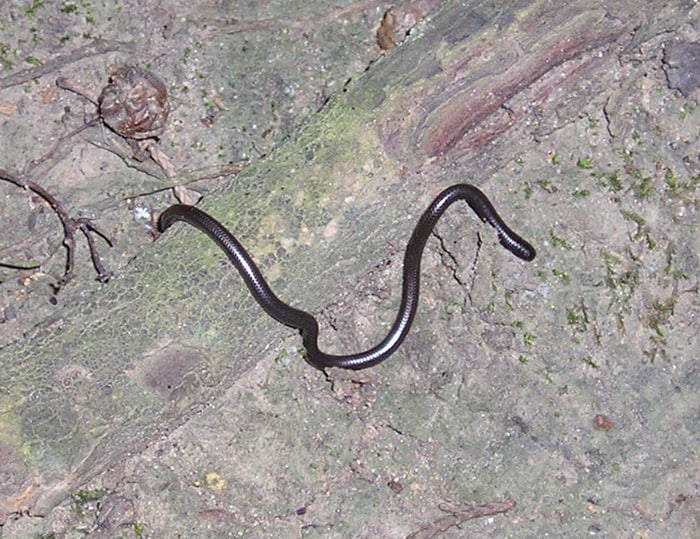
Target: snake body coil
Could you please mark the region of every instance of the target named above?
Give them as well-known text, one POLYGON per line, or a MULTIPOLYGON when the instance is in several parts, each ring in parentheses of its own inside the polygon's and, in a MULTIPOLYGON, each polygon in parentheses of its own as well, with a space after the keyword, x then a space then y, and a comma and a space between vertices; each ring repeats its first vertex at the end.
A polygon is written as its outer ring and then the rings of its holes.
POLYGON ((527 261, 534 259, 536 252, 534 248, 506 225, 486 196, 477 187, 466 184, 459 184, 448 188, 439 194, 422 215, 417 224, 407 245, 404 257, 402 295, 398 314, 387 336, 376 346, 366 351, 348 355, 331 355, 320 350, 318 346, 318 323, 310 313, 295 308, 281 301, 273 292, 249 254, 236 238, 222 225, 206 213, 194 207, 179 204, 171 206, 160 215, 158 226, 162 233, 176 221, 184 221, 204 232, 221 247, 241 275, 253 296, 267 314, 283 324, 298 329, 301 333, 307 361, 317 368, 338 367, 350 369, 363 369, 377 364, 389 357, 401 344, 409 331, 415 316, 419 299, 420 265, 425 245, 436 224, 448 207, 458 200, 463 200, 472 208, 482 221, 487 222, 496 229, 501 244, 516 256, 527 261))

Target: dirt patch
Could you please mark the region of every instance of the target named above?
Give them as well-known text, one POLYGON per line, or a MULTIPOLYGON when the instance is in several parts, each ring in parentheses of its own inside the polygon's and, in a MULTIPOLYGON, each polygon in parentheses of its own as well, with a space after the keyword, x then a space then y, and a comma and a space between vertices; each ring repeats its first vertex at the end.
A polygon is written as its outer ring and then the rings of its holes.
MULTIPOLYGON (((429 529, 448 537, 525 537, 602 535, 693 537, 699 520, 698 399, 698 186, 700 180, 697 88, 693 88, 692 63, 683 64, 673 52, 678 45, 698 43, 697 6, 651 6, 641 14, 637 3, 621 3, 602 17, 633 28, 623 49, 587 50, 513 96, 494 113, 493 131, 467 130, 444 147, 457 153, 415 166, 409 159, 401 177, 408 192, 430 179, 454 182, 476 177, 514 227, 536 246, 539 255, 531 265, 515 261, 466 209, 446 215, 426 253, 419 319, 400 354, 365 374, 330 381, 301 361, 298 337, 270 324, 268 351, 245 375, 215 387, 178 428, 168 429, 75 490, 44 518, 21 514, 30 504, 15 507, 2 532, 9 537, 35 534, 153 537, 223 536, 262 537, 398 537, 429 529), (507 500, 516 502, 505 514, 443 527, 444 508, 482 506, 507 500), (680 78, 669 69, 692 70, 680 78)), ((210 18, 158 10, 140 26, 131 19, 112 24, 121 44, 142 35, 157 54, 149 65, 173 86, 175 122, 160 144, 193 180, 187 186, 206 193, 229 163, 268 153, 284 136, 296 137, 294 111, 311 112, 343 77, 325 79, 318 63, 307 72, 302 49, 341 51, 356 43, 349 65, 364 68, 376 52, 370 6, 344 15, 357 23, 341 41, 334 20, 315 30, 321 41, 309 40, 304 32, 312 15, 280 16, 281 7, 271 3, 268 13, 227 19, 216 5, 210 18), (246 81, 252 112, 233 119, 225 109, 244 93, 239 81, 246 81), (266 68, 254 72, 246 62, 225 73, 218 46, 266 68), (283 44, 277 55, 261 56, 250 52, 271 42, 283 44), (292 72, 317 90, 301 97, 293 91, 303 85, 292 72)), ((166 205, 172 181, 139 171, 123 174, 129 161, 103 150, 95 158, 101 135, 97 132, 53 161, 46 185, 74 197, 72 207, 100 208, 109 234, 129 239, 130 250, 115 250, 124 264, 152 241, 149 218, 138 222, 135 209, 166 205)), ((377 341, 394 312, 403 242, 367 234, 353 261, 371 269, 347 284, 338 277, 338 294, 322 306, 322 341, 330 348, 358 350, 377 341)), ((134 371, 162 406, 194 398, 218 377, 207 371, 175 395, 173 385, 209 361, 195 348, 176 348, 172 372, 168 349, 134 371)), ((30 141, 18 135, 29 125, 48 125, 62 113, 64 97, 55 96, 40 106, 42 91, 52 87, 49 73, 16 97, 19 112, 8 117, 8 130, 22 151, 7 158, 19 170, 39 141, 46 148, 54 135, 38 130, 30 141)), ((62 270, 61 260, 51 270, 13 274, 6 297, 17 298, 5 308, 7 340, 25 332, 25 312, 62 270)), ((264 234, 288 237, 287 251, 340 234, 347 222, 326 216, 320 203, 317 210, 329 237, 290 233, 274 214, 259 222, 264 234)), ((31 247, 22 264, 58 250, 50 213, 31 199, 32 231, 45 226, 31 247)), ((390 160, 415 116, 397 114, 377 129, 386 136, 376 158, 390 160)), ((79 365, 54 372, 74 406, 90 373, 79 365)), ((65 404, 37 417, 62 436, 76 419, 65 404)), ((214 319, 202 328, 212 342, 230 338, 231 325, 214 319)), ((174 335, 190 337, 191 313, 172 311, 174 335)), ((352 216, 360 223, 368 211, 388 208, 392 199, 377 202, 368 195, 352 216)), ((100 294, 105 285, 90 284, 89 272, 72 294, 100 294)), ((223 278, 216 288, 204 288, 203 302, 238 285, 223 278)), ((84 66, 85 85, 99 88, 103 73, 84 66)), ((6 450, 16 477, 27 469, 19 453, 6 450)), ((353 173, 378 174, 386 169, 363 161, 353 173)), ((441 47, 435 66, 449 63, 452 40, 441 47)), ((91 115, 91 105, 71 96, 72 108, 91 115)), ((113 329, 135 337, 148 323, 113 329)), ((266 266, 274 276, 279 252, 268 252, 266 266)), ((375 88, 365 100, 393 99, 375 88)), ((210 284, 212 272, 187 277, 210 284)), ((320 145, 304 149, 314 157, 326 150, 320 145)), ((61 318, 54 313, 50 328, 61 331, 61 318)), ((41 318, 55 307, 47 305, 35 311, 41 318)), ((239 313, 220 312, 219 317, 234 321, 239 313)), ((396 223, 413 223, 410 215, 398 215, 396 223)), ((24 219, 26 205, 11 210, 24 219)), ((304 207, 292 194, 285 202, 304 207)), ((26 394, 40 396, 40 388, 28 388, 26 394)), ((14 432, 3 422, 4 437, 14 432)))

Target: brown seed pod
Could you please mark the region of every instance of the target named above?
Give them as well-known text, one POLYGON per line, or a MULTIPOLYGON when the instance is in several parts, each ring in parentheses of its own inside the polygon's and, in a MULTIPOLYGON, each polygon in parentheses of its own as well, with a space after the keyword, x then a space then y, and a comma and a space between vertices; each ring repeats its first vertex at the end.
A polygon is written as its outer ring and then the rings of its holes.
POLYGON ((166 87, 155 75, 138 67, 126 65, 109 67, 108 72, 110 76, 109 83, 103 90, 98 101, 100 114, 105 124, 117 133, 125 137, 135 139, 144 139, 158 137, 164 130, 169 112, 166 87))

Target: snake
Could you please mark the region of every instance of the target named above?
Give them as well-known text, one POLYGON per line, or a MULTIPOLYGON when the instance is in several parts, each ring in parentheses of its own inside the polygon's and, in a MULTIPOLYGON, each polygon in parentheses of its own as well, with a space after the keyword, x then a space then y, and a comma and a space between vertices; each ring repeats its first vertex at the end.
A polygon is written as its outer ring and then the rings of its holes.
POLYGON ((377 365, 393 354, 400 346, 410 330, 416 314, 419 298, 421 260, 425 246, 439 220, 450 206, 460 200, 465 201, 482 221, 489 224, 496 230, 500 244, 517 257, 526 261, 532 261, 536 255, 535 248, 507 226, 485 194, 474 185, 462 183, 444 189, 430 204, 419 219, 408 242, 403 259, 403 276, 401 301, 397 315, 388 333, 379 344, 363 352, 344 355, 336 355, 323 352, 318 346, 319 328, 317 320, 312 314, 289 305, 277 297, 251 256, 234 235, 211 215, 193 206, 180 204, 173 204, 161 213, 158 220, 159 231, 163 233, 175 222, 182 221, 202 231, 222 249, 243 279, 253 297, 266 313, 279 322, 300 331, 306 362, 321 370, 332 367, 357 370, 377 365))

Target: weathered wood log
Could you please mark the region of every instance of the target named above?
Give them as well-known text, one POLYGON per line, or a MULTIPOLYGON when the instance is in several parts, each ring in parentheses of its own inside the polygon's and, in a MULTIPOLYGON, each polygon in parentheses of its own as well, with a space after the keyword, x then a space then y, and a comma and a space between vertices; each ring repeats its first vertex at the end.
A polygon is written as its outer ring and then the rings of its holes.
MULTIPOLYGON (((387 242, 403 247, 416 217, 433 194, 449 183, 464 181, 480 184, 513 155, 510 144, 525 131, 538 135, 534 119, 544 115, 571 114, 593 97, 583 85, 609 61, 609 53, 633 45, 637 20, 629 10, 617 16, 596 3, 568 2, 562 6, 543 1, 479 2, 448 1, 415 29, 406 42, 389 53, 341 92, 295 137, 270 157, 248 168, 224 194, 206 203, 206 209, 232 228, 258 260, 279 296, 303 309, 318 311, 334 299, 338 291, 381 260, 387 242)), ((105 295, 67 309, 21 342, 0 351, 3 374, 0 383, 0 434, 1 518, 23 510, 42 515, 86 480, 178 425, 254 364, 262 352, 287 333, 263 314, 210 241, 192 230, 164 237, 111 283, 105 295)), ((534 213, 514 183, 491 194, 498 206, 517 216, 514 226, 528 237, 544 237, 547 226, 525 217, 534 213)))

